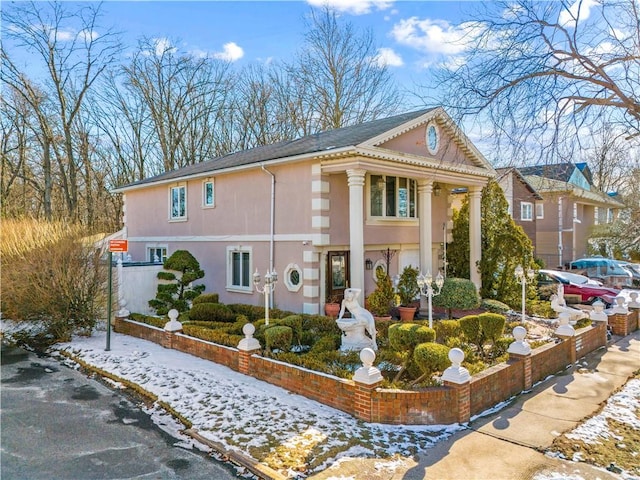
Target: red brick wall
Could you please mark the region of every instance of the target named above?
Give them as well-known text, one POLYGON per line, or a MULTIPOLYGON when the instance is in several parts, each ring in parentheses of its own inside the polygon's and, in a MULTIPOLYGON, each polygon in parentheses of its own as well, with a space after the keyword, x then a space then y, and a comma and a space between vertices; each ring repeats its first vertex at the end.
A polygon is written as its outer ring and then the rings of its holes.
POLYGON ((381 423, 430 425, 435 424, 445 424, 458 423, 457 393, 454 389, 446 387, 434 387, 423 391, 417 392, 397 390, 378 389, 372 393, 372 410, 371 421, 381 423))
POLYGON ((353 381, 318 373, 261 357, 257 355, 250 356, 249 375, 259 379, 278 386, 346 412, 353 413, 354 399, 354 385, 353 381))
POLYGON ((636 309, 632 309, 628 314, 614 314, 609 316, 608 323, 611 328, 614 335, 625 336, 638 329, 638 317, 640 314, 640 310, 636 309))
POLYGON ((487 369, 473 376, 470 384, 471 416, 476 415, 493 406, 515 395, 523 390, 524 382, 524 362, 518 361, 510 361, 510 362, 497 365, 487 369))
MULTIPOLYGON (((366 421, 393 424, 410 424, 423 425, 465 422, 469 414, 476 415, 500 402, 505 401, 525 389, 525 361, 513 359, 506 363, 495 366, 473 376, 469 384, 428 388, 422 391, 387 390, 359 384, 353 381, 322 374, 256 355, 244 355, 243 365, 240 365, 240 353, 237 349, 218 345, 189 337, 185 335, 168 333, 161 329, 128 320, 116 319, 114 326, 115 331, 140 338, 227 366, 237 371, 241 369, 252 376, 346 412, 366 421), (461 387, 467 388, 470 397, 463 406, 460 397, 461 387)), ((531 366, 531 382, 535 383, 562 370, 571 363, 572 352, 570 340, 554 344, 548 344, 533 350, 530 358, 531 366)), ((575 340, 578 358, 606 343, 606 335, 604 321, 595 327, 588 327, 577 332, 575 340)))

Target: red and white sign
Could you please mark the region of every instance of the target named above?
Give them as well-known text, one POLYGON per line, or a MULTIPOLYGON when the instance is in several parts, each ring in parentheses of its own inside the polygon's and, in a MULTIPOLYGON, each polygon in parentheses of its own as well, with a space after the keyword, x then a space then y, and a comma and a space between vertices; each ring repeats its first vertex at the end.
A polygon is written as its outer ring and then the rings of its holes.
POLYGON ((126 252, 128 251, 128 240, 110 240, 109 243, 109 251, 113 253, 117 253, 126 252))

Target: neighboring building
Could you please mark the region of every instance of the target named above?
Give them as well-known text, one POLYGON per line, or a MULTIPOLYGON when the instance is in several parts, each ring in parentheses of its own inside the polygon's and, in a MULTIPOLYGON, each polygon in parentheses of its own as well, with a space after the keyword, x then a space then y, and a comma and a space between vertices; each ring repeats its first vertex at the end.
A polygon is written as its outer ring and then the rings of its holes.
POLYGON ((521 226, 534 245, 534 254, 535 250, 537 237, 537 218, 544 218, 544 204, 542 196, 533 188, 523 176, 518 169, 512 167, 496 169, 497 173, 497 180, 504 193, 509 206, 509 213, 517 225, 521 226))
POLYGON ((535 247, 536 256, 542 259, 549 268, 565 267, 572 261, 588 255, 588 240, 594 225, 612 222, 624 204, 612 196, 598 190, 594 187, 591 171, 585 163, 562 163, 521 168, 519 172, 530 186, 544 199, 537 203, 534 212, 536 222, 535 247))
MULTIPOLYGON (((393 275, 409 264, 434 273, 439 271, 442 245, 451 225, 450 190, 457 188, 468 188, 471 203, 470 254, 473 265, 480 259, 480 191, 496 172, 440 107, 418 111, 243 151, 196 164, 118 188, 124 199, 124 236, 128 241, 132 262, 165 258, 178 249, 188 249, 200 262, 207 291, 219 293, 221 302, 261 304, 262 298, 252 285, 252 274, 257 269, 264 278, 267 269, 275 269, 279 278, 274 294, 277 308, 318 314, 329 297, 341 296, 345 287, 362 288, 361 302, 375 289, 374 268, 386 266, 381 252, 387 248, 396 251, 388 272, 393 275)), ((474 269, 471 279, 479 286, 480 276, 474 269)))

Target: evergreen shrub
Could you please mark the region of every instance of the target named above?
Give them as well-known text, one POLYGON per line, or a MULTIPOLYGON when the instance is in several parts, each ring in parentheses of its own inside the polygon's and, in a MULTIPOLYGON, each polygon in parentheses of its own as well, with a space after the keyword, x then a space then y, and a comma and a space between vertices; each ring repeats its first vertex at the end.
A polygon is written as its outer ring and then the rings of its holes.
POLYGON ((442 320, 435 323, 434 327, 436 332, 436 338, 438 342, 443 343, 449 338, 455 337, 459 337, 462 332, 459 324, 457 320, 442 320))
POLYGON ((481 302, 480 308, 489 312, 496 313, 505 314, 511 310, 510 306, 504 303, 494 299, 483 299, 481 302))
POLYGON ((219 303, 219 294, 215 293, 203 293, 198 296, 194 298, 192 304, 195 305, 201 303, 219 303))
POLYGON ((225 305, 217 303, 199 303, 192 306, 189 315, 191 320, 195 320, 225 322, 236 322, 236 314, 234 313, 225 305))
POLYGON ((450 318, 452 309, 468 310, 469 309, 478 308, 480 304, 480 299, 475 284, 468 279, 454 278, 446 278, 444 282, 443 287, 440 294, 433 297, 433 305, 437 307, 442 307, 447 309, 449 318, 450 318))
POLYGON ((267 352, 272 352, 273 350, 290 351, 293 337, 293 329, 290 327, 282 325, 278 325, 274 326, 269 326, 264 332, 266 348, 267 352))
POLYGON ((495 313, 483 313, 478 316, 479 322, 483 337, 487 340, 494 342, 503 335, 506 321, 506 316, 495 313))
POLYGON ((433 342, 428 342, 417 345, 413 354, 414 360, 422 372, 427 375, 431 375, 437 372, 442 372, 452 364, 448 357, 449 348, 441 344, 433 342))

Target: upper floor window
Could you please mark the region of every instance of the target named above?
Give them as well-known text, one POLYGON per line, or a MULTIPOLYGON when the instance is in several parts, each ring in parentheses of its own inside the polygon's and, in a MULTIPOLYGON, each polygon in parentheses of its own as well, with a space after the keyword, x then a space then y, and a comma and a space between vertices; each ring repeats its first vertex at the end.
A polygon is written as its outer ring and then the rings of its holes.
POLYGON ((536 203, 535 207, 536 211, 536 219, 543 219, 544 217, 544 204, 542 203, 536 203))
POLYGON ((375 175, 370 175, 370 213, 372 217, 405 218, 417 218, 417 185, 416 181, 408 178, 402 177, 375 175))
POLYGON ((205 181, 203 184, 203 206, 207 207, 211 207, 215 206, 214 181, 205 181))
POLYGON ((600 219, 599 216, 600 212, 599 211, 599 207, 595 206, 597 207, 594 207, 594 224, 597 225, 600 223, 600 219))
POLYGON ((533 219, 533 204, 528 202, 521 202, 521 220, 524 221, 532 221, 533 219))
POLYGON ((229 247, 227 250, 228 254, 227 275, 227 288, 250 292, 252 287, 251 262, 251 249, 247 247, 229 247))
POLYGON ((170 219, 182 219, 186 218, 186 186, 180 186, 176 187, 171 187, 170 192, 170 219))

